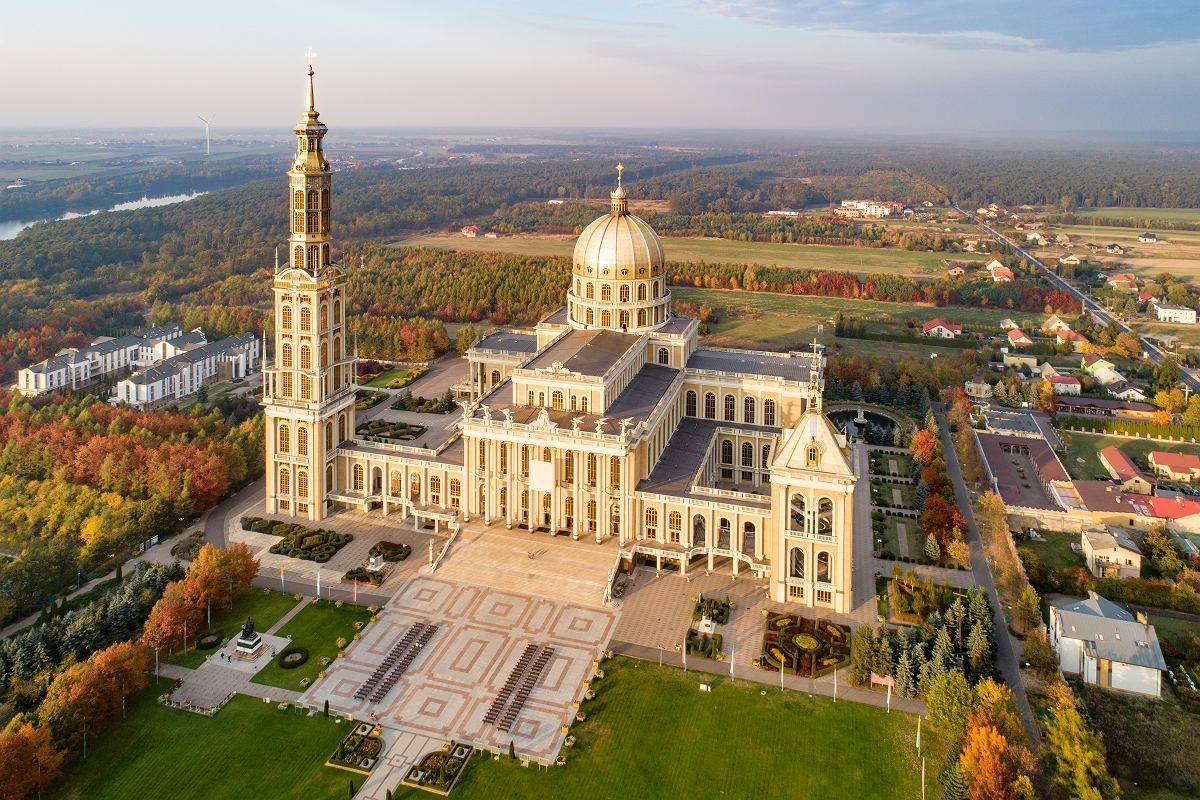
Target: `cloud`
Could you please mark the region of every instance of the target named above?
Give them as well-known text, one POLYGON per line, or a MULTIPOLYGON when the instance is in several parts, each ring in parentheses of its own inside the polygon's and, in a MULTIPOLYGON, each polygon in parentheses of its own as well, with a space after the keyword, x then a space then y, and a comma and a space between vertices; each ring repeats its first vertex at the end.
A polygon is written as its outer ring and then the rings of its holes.
POLYGON ((692 6, 710 14, 737 19, 753 24, 825 31, 838 30, 946 49, 1058 50, 1084 52, 1105 52, 1200 40, 1200 17, 1192 3, 1181 0, 1161 0, 1143 4, 1117 0, 1013 0, 983 4, 966 0, 769 0, 686 0, 692 6))

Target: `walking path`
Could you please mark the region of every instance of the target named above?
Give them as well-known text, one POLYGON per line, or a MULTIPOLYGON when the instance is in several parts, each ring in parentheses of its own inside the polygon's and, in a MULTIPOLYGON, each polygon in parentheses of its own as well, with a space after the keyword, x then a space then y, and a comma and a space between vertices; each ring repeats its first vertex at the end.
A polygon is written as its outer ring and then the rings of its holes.
POLYGON ((984 587, 992 604, 998 649, 997 661, 1006 685, 1012 690, 1027 734, 1036 748, 1040 741, 1040 730, 1037 725, 1022 682, 1018 657, 1018 644, 1009 632, 1001 600, 996 589, 975 519, 971 499, 963 478, 956 451, 950 436, 950 424, 941 403, 935 405, 935 410, 948 473, 953 483, 956 503, 964 515, 966 526, 965 538, 969 546, 972 571, 977 585, 984 587))
POLYGON ((307 606, 314 598, 306 596, 285 614, 268 630, 264 633, 273 635, 288 622, 307 606))
POLYGON ((271 702, 297 702, 302 695, 298 692, 254 683, 250 680, 253 674, 218 662, 206 661, 201 667, 194 669, 172 664, 161 664, 159 670, 162 676, 180 681, 179 686, 171 693, 171 699, 177 702, 190 703, 197 708, 209 708, 217 706, 233 693, 262 698, 271 702))
POLYGON ((910 551, 906 524, 901 522, 896 522, 897 540, 897 545, 901 558, 910 558, 910 551))

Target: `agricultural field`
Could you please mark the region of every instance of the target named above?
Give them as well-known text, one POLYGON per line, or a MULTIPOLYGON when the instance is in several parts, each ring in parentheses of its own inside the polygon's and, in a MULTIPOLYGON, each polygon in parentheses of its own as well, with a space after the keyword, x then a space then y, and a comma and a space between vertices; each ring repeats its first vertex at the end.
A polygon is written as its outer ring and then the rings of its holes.
MULTIPOLYGON (((672 294, 675 300, 698 305, 708 303, 719 310, 719 322, 709 325, 710 331, 705 343, 722 346, 740 346, 779 351, 797 348, 811 343, 814 338, 827 345, 837 344, 847 353, 879 354, 881 342, 870 340, 834 337, 832 318, 839 312, 871 318, 875 324, 896 326, 895 333, 905 332, 907 322, 911 320, 918 324, 938 316, 969 325, 997 326, 1006 317, 1040 323, 1044 315, 999 310, 966 308, 939 308, 931 306, 874 301, 683 287, 671 287, 672 294)), ((960 352, 953 348, 938 348, 934 338, 928 343, 887 343, 888 352, 925 357, 933 353, 945 355, 960 352)))
POLYGON ((1159 442, 1151 440, 1092 435, 1074 432, 1063 432, 1062 436, 1069 444, 1063 460, 1064 465, 1074 479, 1085 480, 1108 474, 1099 461, 1098 452, 1106 447, 1115 445, 1136 462, 1145 466, 1148 453, 1155 450, 1200 455, 1200 444, 1190 444, 1159 442))
MULTIPOLYGON (((608 676, 597 684, 598 695, 586 721, 573 729, 578 738, 564 768, 527 769, 503 756, 499 760, 473 759, 452 795, 459 800, 502 798, 517 800, 556 797, 596 800, 624 797, 651 800, 656 798, 829 797, 851 786, 856 799, 919 797, 921 767, 915 751, 916 719, 904 713, 887 714, 884 709, 791 691, 782 694, 758 684, 707 675, 701 678, 680 669, 620 658, 604 664, 608 676), (712 685, 712 692, 697 691, 700 682, 712 685)), ((935 766, 943 763, 945 745, 929 725, 922 732, 923 753, 928 760, 927 791, 931 797, 940 796, 935 766)), ((418 789, 393 792, 396 800, 429 797, 418 789)))
MULTIPOLYGON (((983 256, 884 249, 756 242, 738 242, 720 239, 686 238, 670 237, 663 240, 667 261, 751 264, 865 273, 889 273, 941 277, 947 259, 985 261, 983 256)), ((420 246, 456 250, 512 253, 539 256, 571 256, 575 242, 575 236, 553 235, 522 235, 492 239, 484 238, 467 238, 460 235, 443 233, 417 236, 394 242, 402 246, 420 246)))
POLYGON ((1194 208, 1140 208, 1118 207, 1103 207, 1099 208, 1086 208, 1077 209, 1074 213, 1079 216, 1134 220, 1160 220, 1166 222, 1193 222, 1200 223, 1200 209, 1194 208))
MULTIPOLYGON (((1091 262, 1103 265, 1107 268, 1132 272, 1140 276, 1149 277, 1162 272, 1170 272, 1180 277, 1190 277, 1195 281, 1200 279, 1200 231, 1176 231, 1152 228, 1163 240, 1154 244, 1139 243, 1137 237, 1145 230, 1140 228, 1072 225, 1054 228, 1054 232, 1065 232, 1078 242, 1091 242, 1105 246, 1111 243, 1118 243, 1127 250, 1124 255, 1114 256, 1102 251, 1091 253, 1077 245, 1072 251, 1081 257, 1087 256, 1091 262)), ((1065 250, 1060 247, 1047 247, 1036 250, 1038 256, 1055 258, 1065 250)))

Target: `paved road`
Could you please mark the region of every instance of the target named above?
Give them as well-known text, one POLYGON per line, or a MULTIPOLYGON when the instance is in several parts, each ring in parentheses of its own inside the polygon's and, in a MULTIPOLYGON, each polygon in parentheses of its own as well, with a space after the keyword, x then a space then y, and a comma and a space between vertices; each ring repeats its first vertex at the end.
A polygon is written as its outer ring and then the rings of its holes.
MULTIPOLYGON (((1051 285, 1070 294, 1079 299, 1084 310, 1098 322, 1103 325, 1114 324, 1120 331, 1135 333, 1130 326, 1112 314, 1089 295, 1060 277, 1029 252, 1006 236, 964 210, 955 206, 955 208, 967 218, 976 221, 987 234, 1016 254, 1022 257, 1039 269, 1051 285)), ((1156 366, 1163 361, 1166 355, 1155 343, 1145 337, 1138 335, 1145 355, 1156 366)), ((1194 391, 1200 391, 1200 381, 1195 372, 1181 366, 1181 380, 1194 391)))
POLYGON ((1035 747, 1040 740, 1040 733, 1021 681, 1018 642, 1009 633, 1001 601, 995 586, 982 541, 974 517, 970 494, 964 481, 950 434, 950 425, 941 404, 936 404, 935 409, 948 472, 954 486, 956 504, 963 513, 967 529, 965 537, 969 546, 971 566, 976 585, 984 587, 992 603, 998 648, 997 661, 1005 683, 1013 692, 1024 727, 1035 747))
POLYGON ((264 496, 265 488, 265 479, 261 478, 244 487, 236 493, 222 501, 208 511, 203 522, 206 542, 223 549, 226 544, 225 532, 228 519, 232 516, 240 516, 251 506, 264 496))

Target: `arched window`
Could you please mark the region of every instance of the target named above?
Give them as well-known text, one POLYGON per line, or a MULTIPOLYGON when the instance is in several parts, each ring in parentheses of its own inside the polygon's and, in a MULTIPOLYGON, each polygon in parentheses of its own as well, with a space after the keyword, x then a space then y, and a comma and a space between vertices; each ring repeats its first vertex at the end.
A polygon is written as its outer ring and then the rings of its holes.
POLYGON ((824 583, 829 583, 831 579, 831 555, 827 552, 822 552, 817 555, 817 568, 816 581, 824 583))
POLYGON ((693 390, 689 390, 685 396, 685 415, 688 416, 693 417, 697 416, 697 393, 693 390))
POLYGON ((736 417, 736 402, 734 397, 731 393, 724 396, 724 421, 735 421, 736 417))
POLYGON ((533 407, 535 404, 535 394, 533 390, 528 390, 527 395, 527 406, 533 407))
POLYGON ((551 408, 557 410, 564 410, 564 399, 562 391, 554 390, 551 395, 551 408))
POLYGON ((805 555, 803 549, 797 547, 793 547, 790 552, 789 565, 789 577, 802 580, 805 576, 805 555))
POLYGON ((594 289, 594 284, 589 281, 586 285, 586 299, 594 299, 595 294, 594 289))
POLYGON ((753 556, 755 552, 755 548, 756 526, 751 522, 745 522, 743 528, 742 552, 747 555, 753 556))
POLYGON ((293 325, 293 313, 291 305, 286 304, 281 307, 281 329, 286 330, 290 330, 293 325))
POLYGON ((653 284, 653 297, 657 299, 660 295, 660 285, 656 280, 653 284))
POLYGON ((430 503, 434 505, 440 505, 441 501, 441 478, 435 475, 429 477, 429 487, 430 503))
POLYGON ((656 509, 652 508, 648 508, 645 512, 645 526, 646 538, 653 539, 657 539, 658 517, 658 513, 656 509))
POLYGON ((421 478, 419 474, 414 473, 410 475, 409 486, 409 495, 412 500, 416 502, 420 502, 421 492, 421 478))
POLYGON ((636 318, 638 327, 642 327, 646 326, 647 322, 646 309, 638 309, 636 318))
POLYGON ((503 516, 507 515, 508 508, 507 495, 507 487, 501 486, 499 490, 499 513, 503 516))
POLYGON ((457 479, 451 479, 449 482, 449 496, 451 508, 458 509, 461 505, 461 482, 457 479))
POLYGON ((573 483, 574 479, 574 467, 575 457, 573 451, 565 451, 563 459, 564 463, 564 480, 568 483, 573 483))
POLYGON ((756 415, 756 406, 755 399, 748 396, 744 398, 743 418, 743 422, 749 424, 754 424, 756 415))
POLYGON ((657 354, 657 363, 661 365, 669 365, 670 360, 668 347, 659 347, 657 354))
POLYGON ((286 398, 291 398, 293 394, 293 385, 292 381, 293 375, 289 372, 285 372, 281 377, 281 393, 286 398))
POLYGON ((620 530, 620 514, 619 505, 614 502, 610 507, 610 530, 613 535, 618 535, 620 530))
POLYGON ((602 302, 611 302, 611 286, 607 284, 601 285, 601 298, 600 298, 602 302))
POLYGON ((389 495, 396 497, 403 497, 403 479, 400 470, 391 470, 389 478, 389 495))
POLYGON ((726 439, 721 441, 721 463, 731 465, 734 463, 734 450, 733 441, 726 439))
POLYGON ((761 459, 761 468, 765 470, 769 468, 770 460, 770 452, 771 448, 769 444, 763 444, 761 451, 762 456, 761 459))
POLYGON ((319 321, 320 330, 323 331, 327 330, 329 326, 329 310, 328 303, 322 302, 320 306, 319 321))
POLYGON ((574 282, 574 292, 576 296, 580 295, 582 288, 582 283, 577 277, 574 282))
POLYGON ((589 532, 595 532, 596 528, 597 512, 597 505, 595 500, 588 500, 586 508, 587 521, 587 525, 589 532))
POLYGON ((616 489, 620 487, 621 479, 621 462, 619 456, 610 456, 610 478, 609 483, 611 488, 616 489))
POLYGON ((579 410, 583 413, 588 413, 588 396, 581 396, 579 399, 579 410))
POLYGON ((537 399, 537 403, 538 407, 545 407, 545 392, 538 392, 537 399))
POLYGON ((322 369, 329 365, 329 347, 327 341, 321 341, 321 352, 320 365, 322 369))
POLYGON ((278 431, 278 449, 280 453, 290 453, 290 430, 288 425, 280 423, 278 431))
POLYGON ((593 309, 589 308, 586 311, 586 324, 590 325, 594 324, 594 318, 593 309))
POLYGON ((601 321, 600 323, 601 327, 611 327, 611 313, 607 310, 601 311, 601 321))
POLYGON ((292 368, 293 364, 293 349, 291 343, 284 343, 281 352, 281 366, 284 368, 292 368))
POLYGON ((726 518, 720 518, 718 528, 718 536, 717 549, 730 550, 731 532, 731 522, 726 518))
POLYGON ((300 369, 305 370, 312 370, 312 365, 311 348, 307 345, 302 345, 300 351, 300 369))
POLYGON ((345 415, 339 415, 339 424, 338 429, 339 435, 338 442, 345 441, 347 437, 347 424, 345 415))
POLYGON ((499 384, 501 380, 501 373, 497 370, 492 370, 490 377, 490 388, 493 388, 499 384))
POLYGON ((308 455, 308 429, 304 427, 298 427, 297 432, 297 454, 303 456, 308 455))
POLYGON ((668 516, 668 540, 672 543, 678 544, 680 540, 682 521, 682 515, 677 511, 672 511, 668 516))
POLYGON ((308 480, 308 474, 306 470, 302 469, 297 471, 297 496, 301 498, 307 498, 309 493, 308 480))
POLYGON ((301 400, 311 400, 311 379, 308 375, 301 376, 301 400))
POLYGON ((294 210, 304 210, 304 193, 301 189, 294 192, 294 210))
POLYGON ((776 402, 772 399, 766 399, 763 405, 763 424, 767 426, 776 426, 776 402))
POLYGON ((334 324, 337 325, 341 324, 342 320, 342 303, 340 299, 335 299, 333 308, 334 310, 334 324))
POLYGON ((335 360, 340 360, 344 358, 344 351, 341 336, 336 336, 333 340, 333 356, 335 360))
POLYGON ((821 498, 818 503, 817 526, 817 531, 819 535, 826 536, 831 536, 833 531, 833 504, 830 498, 821 498))
POLYGON ((753 467, 754 461, 754 450, 753 445, 749 442, 743 442, 741 449, 741 465, 744 467, 753 467))
POLYGON ((325 428, 325 451, 331 450, 334 444, 333 439, 333 422, 327 422, 325 428))
POLYGON ((529 449, 527 445, 522 445, 520 453, 520 471, 522 477, 528 477, 529 471, 529 449))
POLYGON ((482 470, 486 469, 487 453, 487 444, 486 440, 481 439, 478 444, 478 449, 477 469, 482 470))
POLYGON ((564 500, 563 513, 568 526, 572 526, 574 519, 574 498, 568 495, 564 500))
POLYGON ((647 299, 647 293, 646 286, 643 282, 638 285, 638 290, 637 297, 639 301, 643 301, 647 299))
POLYGON ((799 494, 792 494, 790 504, 790 529, 796 531, 802 531, 806 530, 806 502, 804 497, 799 494))
POLYGON ((311 326, 312 322, 311 317, 311 309, 308 304, 303 304, 300 309, 300 328, 302 332, 311 332, 311 326))
POLYGON ((280 469, 278 479, 278 494, 286 495, 290 495, 290 475, 287 469, 286 468, 280 469))
MULTIPOLYGON (((300 269, 304 269, 304 249, 302 245, 296 245, 293 250, 293 267, 300 269)), ((299 225, 296 227, 299 229, 299 225)))
POLYGON ((587 484, 592 487, 595 487, 597 482, 597 456, 594 454, 589 454, 587 460, 587 484))
POLYGON ((527 490, 522 490, 520 494, 520 517, 523 522, 528 522, 529 510, 529 494, 527 490))
POLYGON ((544 447, 543 449, 541 461, 546 462, 551 461, 551 451, 549 447, 544 447))
POLYGON ((704 516, 700 515, 695 515, 693 519, 692 540, 692 546, 697 547, 705 545, 706 520, 704 516))
POLYGON ((509 446, 506 442, 499 445, 499 472, 505 475, 508 471, 508 460, 509 446))
POLYGON ((363 493, 365 481, 364 474, 364 467, 360 464, 355 464, 352 471, 352 489, 354 492, 363 493))
POLYGON ((628 285, 621 285, 619 289, 619 301, 623 303, 629 302, 630 296, 630 291, 628 285))
POLYGON ((806 466, 811 467, 819 466, 820 460, 820 450, 818 446, 813 444, 806 449, 806 466))
POLYGON ((628 329, 630 320, 629 311, 621 311, 619 315, 620 321, 620 327, 624 330, 628 329))
POLYGON ((710 392, 705 394, 705 418, 710 419, 716 419, 716 397, 715 393, 710 392))

